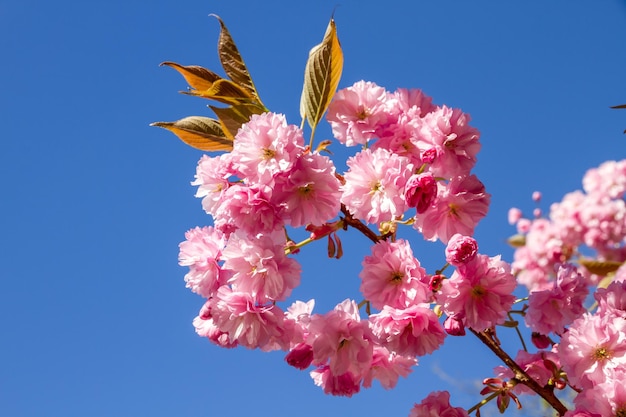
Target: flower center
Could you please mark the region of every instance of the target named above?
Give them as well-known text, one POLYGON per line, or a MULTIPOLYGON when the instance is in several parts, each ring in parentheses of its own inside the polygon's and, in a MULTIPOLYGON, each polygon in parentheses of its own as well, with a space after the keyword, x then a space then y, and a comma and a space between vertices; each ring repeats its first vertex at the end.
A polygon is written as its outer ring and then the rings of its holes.
POLYGON ((480 298, 484 296, 486 294, 486 290, 482 286, 478 285, 474 287, 473 287, 471 291, 471 295, 476 298, 480 298))
POLYGON ((398 284, 402 283, 403 275, 402 273, 398 272, 393 272, 391 275, 391 277, 390 282, 393 284, 398 284))
POLYGON ((262 157, 264 160, 268 160, 274 158, 275 154, 275 151, 271 149, 267 148, 263 148, 262 151, 262 157))
MULTIPOLYGON (((604 347, 598 347, 593 354, 593 358, 597 361, 601 361, 605 360, 610 359, 612 355, 611 352, 604 347)), ((624 417, 626 417, 626 414, 624 414, 624 417)))

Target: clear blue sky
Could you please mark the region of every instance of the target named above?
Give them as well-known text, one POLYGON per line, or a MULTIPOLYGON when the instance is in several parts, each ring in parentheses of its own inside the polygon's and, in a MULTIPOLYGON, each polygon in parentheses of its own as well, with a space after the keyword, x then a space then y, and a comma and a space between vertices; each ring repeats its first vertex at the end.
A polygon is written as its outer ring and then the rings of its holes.
MULTIPOLYGON (((200 153, 184 145, 168 132, 147 126, 154 121, 173 120, 189 115, 211 115, 203 100, 177 94, 187 86, 174 70, 157 66, 162 60, 201 65, 221 73, 216 51, 219 24, 209 14, 221 15, 236 41, 266 105, 299 125, 298 106, 304 66, 309 49, 320 41, 333 10, 345 56, 342 88, 364 78, 387 88, 421 88, 438 103, 464 109, 482 133, 482 148, 475 171, 493 196, 490 213, 477 230, 481 252, 512 258, 503 242, 513 231, 505 219, 509 206, 531 209, 531 191, 543 190, 545 208, 564 193, 579 188, 583 171, 605 160, 626 158, 626 110, 610 110, 608 106, 626 103, 626 2, 622 0, 589 1, 353 1, 111 1, 101 2, 22 0, 0 2, 0 139, 0 415, 8 417, 244 416, 301 417, 375 415, 403 416, 432 389, 452 389, 455 404, 471 407, 471 380, 486 378, 497 361, 471 338, 451 340, 444 351, 426 359, 396 390, 369 389, 350 399, 325 397, 306 374, 286 366, 280 353, 219 349, 195 334, 191 323, 203 301, 184 287, 185 270, 177 265, 178 244, 188 228, 209 223, 190 185, 200 153)), ((362 239, 347 238, 345 262, 321 261, 324 249, 321 245, 302 255, 307 270, 294 298, 318 297, 319 313, 349 296, 356 296, 359 256, 369 250, 362 239)), ((415 253, 431 271, 442 264, 441 245, 426 245, 415 234, 415 253)))

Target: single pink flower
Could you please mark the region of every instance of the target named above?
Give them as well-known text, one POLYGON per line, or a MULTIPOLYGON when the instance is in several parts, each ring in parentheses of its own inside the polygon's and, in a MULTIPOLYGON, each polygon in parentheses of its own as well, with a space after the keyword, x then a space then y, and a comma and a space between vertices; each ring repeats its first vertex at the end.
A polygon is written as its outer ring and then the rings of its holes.
POLYGON ((386 102, 389 95, 385 89, 371 82, 359 81, 352 86, 338 91, 329 106, 327 114, 327 119, 331 126, 335 138, 346 146, 363 145, 369 140, 375 138, 376 131, 387 122, 386 102))
POLYGON ((227 334, 231 343, 236 342, 240 345, 252 349, 258 348, 264 351, 279 350, 286 350, 292 337, 284 325, 284 312, 277 306, 273 304, 267 305, 257 305, 250 294, 231 290, 228 286, 221 286, 217 292, 215 297, 212 301, 210 313, 217 328, 222 332, 227 334))
POLYGON ((349 158, 347 164, 350 170, 344 175, 345 183, 342 187, 343 192, 341 201, 354 216, 374 225, 383 221, 389 221, 403 214, 407 207, 404 198, 404 191, 407 180, 412 174, 413 167, 406 158, 391 153, 384 149, 379 148, 374 151, 366 149, 349 158))
POLYGON ((286 356, 285 359, 288 364, 298 369, 303 370, 309 367, 313 360, 313 350, 311 346, 305 343, 300 343, 293 347, 292 347, 286 356))
POLYGON ((430 165, 429 169, 436 177, 451 178, 457 176, 467 176, 476 163, 476 155, 480 149, 479 134, 478 130, 469 125, 470 117, 458 109, 453 109, 443 106, 425 115, 420 121, 419 135, 417 141, 418 147, 423 151, 434 149, 436 153, 436 157, 430 165))
POLYGON ((324 315, 312 315, 309 327, 309 340, 313 349, 314 357, 313 364, 318 366, 328 364, 333 375, 341 375, 349 372, 355 375, 360 375, 370 367, 373 351, 373 337, 366 321, 361 320, 358 311, 358 307, 354 301, 346 300, 324 315))
POLYGON ((231 186, 222 196, 222 200, 214 215, 214 223, 216 228, 228 235, 240 229, 251 235, 255 235, 259 233, 267 233, 280 230, 284 227, 283 209, 272 202, 273 189, 269 186, 258 184, 247 185, 239 183, 231 186))
POLYGON ((419 404, 415 404, 410 412, 409 417, 469 417, 468 412, 459 407, 452 407, 450 404, 450 394, 446 391, 437 391, 430 394, 419 404))
POLYGON ((226 240, 223 234, 219 231, 210 226, 201 228, 197 227, 186 232, 185 235, 186 240, 179 245, 180 250, 179 255, 179 264, 182 266, 188 266, 190 270, 185 276, 186 286, 192 291, 201 295, 206 298, 211 297, 218 287, 224 284, 228 274, 222 270, 220 264, 222 251, 226 244, 226 240))
POLYGON ((363 387, 368 388, 372 385, 373 379, 377 379, 383 388, 390 389, 395 387, 400 376, 407 377, 411 371, 411 368, 417 364, 417 359, 412 356, 405 356, 390 352, 387 348, 380 346, 375 346, 373 356, 371 367, 363 376, 363 387))
POLYGON ((245 292, 250 294, 256 302, 263 303, 269 301, 277 301, 286 299, 294 288, 298 286, 300 282, 301 267, 295 259, 286 256, 284 250, 284 242, 281 242, 270 236, 258 235, 252 239, 235 234, 230 239, 222 254, 224 262, 223 269, 231 274, 228 283, 232 285, 234 291, 245 292))
POLYGON ((370 315, 370 320, 372 331, 390 351, 407 356, 423 356, 436 350, 443 344, 446 334, 438 319, 437 315, 429 308, 428 304, 410 306, 405 309, 397 309, 385 306, 380 313, 370 315))
POLYGON ((447 315, 455 316, 460 314, 464 319, 464 325, 478 331, 482 331, 505 321, 507 313, 510 309, 515 299, 512 293, 516 286, 515 278, 511 272, 509 264, 500 260, 500 256, 490 257, 478 254, 471 262, 460 265, 450 278, 444 282, 441 291, 437 296, 438 301, 447 315))
POLYGON ((624 318, 614 316, 604 316, 585 314, 572 323, 568 331, 563 334, 558 349, 561 363, 568 376, 569 382, 580 388, 589 388, 606 380, 607 376, 616 368, 623 368, 626 364, 626 338, 624 318))
POLYGON ((257 182, 268 183, 272 177, 280 173, 290 171, 295 161, 304 149, 304 140, 301 129, 293 125, 288 125, 284 115, 272 113, 265 113, 258 115, 253 115, 248 122, 241 126, 236 135, 231 155, 233 166, 238 172, 240 177, 250 182, 257 182))
POLYGON ((360 392, 360 385, 362 377, 359 375, 355 375, 351 372, 347 372, 339 375, 331 371, 331 367, 324 365, 310 372, 310 374, 314 381, 315 385, 322 387, 325 393, 337 396, 343 396, 350 397, 354 394, 360 392))
POLYGON ((201 309, 197 317, 193 321, 193 325, 196 331, 199 336, 208 338, 212 342, 217 345, 224 348, 233 348, 239 345, 236 340, 231 340, 228 334, 220 330, 215 324, 211 315, 211 300, 208 300, 201 309))
POLYGON ((414 227, 423 234, 425 239, 433 241, 438 239, 445 243, 456 233, 471 236, 477 224, 487 213, 490 201, 490 196, 485 190, 484 186, 475 175, 467 177, 455 177, 446 185, 438 182, 439 190, 438 195, 433 205, 425 212, 415 217, 414 227))
POLYGON ((562 264, 558 266, 556 279, 548 286, 540 290, 531 291, 529 295, 528 309, 525 316, 525 322, 533 331, 546 335, 550 333, 562 334, 566 327, 586 311, 583 304, 589 292, 585 279, 572 264, 562 264))
POLYGON ((339 181, 335 175, 335 168, 332 161, 328 157, 315 153, 309 153, 299 158, 294 165, 292 170, 284 174, 280 182, 276 186, 273 202, 283 208, 283 215, 287 223, 294 227, 299 227, 310 223, 320 225, 337 216, 340 210, 340 200, 341 194, 339 181))
POLYGON ((359 275, 361 282, 360 290, 365 298, 369 300, 374 308, 381 309, 386 305, 403 309, 410 304, 425 302, 430 299, 430 292, 424 282, 426 278, 426 272, 421 266, 419 261, 413 255, 409 242, 403 239, 399 239, 395 242, 381 241, 372 246, 372 256, 365 256, 362 264, 363 268, 359 275))
POLYGON ((451 237, 447 244, 445 251, 447 262, 452 265, 457 266, 468 262, 475 258, 478 250, 478 246, 476 240, 469 236, 465 236, 457 233, 451 237))
POLYGON ((404 195, 408 207, 415 208, 418 214, 424 213, 433 203, 437 195, 438 191, 437 182, 432 173, 428 172, 413 175, 409 178, 405 186, 404 195))
POLYGON ((221 203, 224 192, 230 187, 229 178, 236 174, 232 167, 230 154, 223 154, 216 157, 210 157, 204 154, 199 161, 197 166, 195 179, 190 185, 199 186, 195 196, 202 199, 202 208, 209 214, 214 215, 218 206, 221 203))
POLYGON ((597 416, 620 417, 626 415, 626 373, 623 366, 613 372, 603 381, 585 389, 574 398, 574 403, 580 414, 572 414, 577 417, 597 416))

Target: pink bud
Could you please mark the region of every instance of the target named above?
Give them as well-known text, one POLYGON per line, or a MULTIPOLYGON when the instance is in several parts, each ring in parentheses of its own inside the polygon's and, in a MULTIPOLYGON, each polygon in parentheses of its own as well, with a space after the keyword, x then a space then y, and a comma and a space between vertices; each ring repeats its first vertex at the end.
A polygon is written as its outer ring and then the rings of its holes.
POLYGON ((508 212, 508 221, 510 225, 513 225, 519 221, 522 217, 522 212, 520 209, 516 208, 510 208, 508 212))
POLYGON ((552 345, 550 338, 536 332, 533 332, 531 336, 531 340, 534 346, 538 348, 539 349, 545 349, 550 346, 552 345))
POLYGON ((313 358, 313 350, 311 346, 307 344, 303 343, 299 343, 286 355, 285 359, 288 364, 298 369, 303 370, 307 368, 311 365, 313 358))
POLYGON ((478 248, 476 240, 471 237, 462 235, 457 233, 452 236, 449 241, 445 250, 447 262, 452 265, 459 266, 468 262, 475 258, 478 248))
POLYGON ((432 173, 428 172, 414 175, 409 178, 405 186, 404 197, 408 206, 416 208, 417 213, 424 213, 430 206, 434 200, 437 194, 437 182, 432 173))
POLYGON ((427 164, 431 164, 435 159, 437 155, 437 152, 435 148, 429 148, 421 154, 421 158, 424 163, 427 164))
POLYGON ((461 318, 457 318, 457 316, 449 316, 444 322, 444 329, 449 335, 454 336, 463 336, 466 334, 463 322, 461 318))
POLYGON ((443 275, 431 275, 430 278, 429 285, 429 289, 433 292, 438 292, 441 288, 442 287, 443 281, 446 277, 443 275))
POLYGON ((537 191, 534 191, 532 194, 532 200, 536 202, 538 202, 540 201, 542 196, 541 192, 537 191))

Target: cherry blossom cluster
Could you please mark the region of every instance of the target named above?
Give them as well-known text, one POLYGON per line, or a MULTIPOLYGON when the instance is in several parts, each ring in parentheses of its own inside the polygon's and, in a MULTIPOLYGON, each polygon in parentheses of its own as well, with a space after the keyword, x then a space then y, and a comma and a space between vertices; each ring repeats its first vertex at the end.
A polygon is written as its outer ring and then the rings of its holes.
POLYGON ((180 264, 190 268, 185 278, 188 288, 207 299, 194 323, 198 333, 220 346, 287 350, 286 362, 302 370, 312 367, 311 376, 328 394, 351 396, 377 379, 385 389, 395 386, 400 376, 407 376, 418 357, 431 353, 443 343, 447 331, 459 334, 467 325, 481 330, 502 322, 514 298, 509 294, 516 285, 508 267, 498 259, 477 254, 476 242, 469 237, 478 221, 486 214, 490 198, 481 182, 470 173, 480 147, 478 130, 468 125, 469 116, 457 109, 436 106, 420 90, 399 90, 392 93, 370 82, 360 82, 337 93, 329 108, 328 119, 338 141, 346 146, 359 145, 363 148, 347 161, 348 171, 339 176, 331 159, 304 144, 303 131, 278 114, 268 113, 253 116, 237 133, 232 152, 213 157, 203 156, 199 162, 194 183, 203 208, 213 219, 213 225, 189 230, 180 246, 180 264), (303 246, 289 239, 286 229, 306 226, 313 241, 354 225, 376 225, 371 253, 363 259, 360 289, 367 303, 367 317, 362 318, 356 300, 345 300, 326 314, 313 314, 314 301, 296 301, 284 310, 276 303, 285 301, 300 282, 301 267, 293 255, 303 246), (448 259, 459 268, 449 281, 441 275, 428 275, 414 255, 408 240, 394 238, 397 224, 411 224, 427 239, 449 242, 448 259), (451 318, 444 328, 432 306, 437 302, 451 318), (499 296, 485 297, 488 292, 499 296))
MULTIPOLYGON (((541 212, 536 210, 534 219, 525 219, 517 208, 510 211, 510 220, 525 237, 525 245, 516 249, 513 265, 519 282, 528 288, 529 294, 524 320, 533 333, 533 341, 539 349, 535 354, 519 351, 516 361, 528 374, 543 386, 551 385, 561 389, 567 384, 575 390, 574 404, 576 410, 566 412, 565 416, 615 416, 626 415, 626 320, 626 205, 624 199, 626 192, 626 160, 605 162, 598 167, 588 170, 583 179, 583 190, 567 193, 561 202, 552 204, 547 218, 540 217, 541 212), (607 279, 595 273, 597 268, 604 265, 613 266, 614 272, 609 273, 607 279), (588 304, 590 289, 597 286, 593 298, 594 304, 588 304), (593 256, 594 262, 584 262, 593 256), (554 343, 551 338, 560 338, 554 343)), ((513 377, 510 368, 500 367, 495 370, 501 380, 513 377)), ((517 385, 511 390, 517 394, 529 392, 525 386, 517 385)), ((538 201, 540 197, 537 193, 533 198, 538 201)))
MULTIPOLYGON (((179 264, 190 268, 185 277, 186 286, 206 300, 194 322, 197 333, 223 348, 242 347, 266 351, 283 350, 287 364, 309 372, 314 382, 328 394, 350 396, 378 381, 383 388, 392 388, 418 364, 418 358, 439 349, 447 335, 461 336, 471 331, 507 364, 486 380, 482 394, 496 399, 501 412, 520 394, 539 393, 562 415, 573 416, 626 415, 626 400, 626 268, 618 269, 612 283, 596 291, 593 298, 599 307, 589 309, 590 289, 600 283, 598 271, 576 266, 584 251, 593 251, 596 260, 621 263, 625 260, 626 216, 626 161, 606 163, 584 175, 584 192, 573 192, 551 207, 548 218, 524 219, 520 210, 512 209, 509 217, 526 243, 516 250, 514 264, 480 253, 473 235, 477 223, 486 215, 491 197, 480 180, 472 173, 480 147, 479 132, 469 124, 470 117, 460 110, 436 105, 420 90, 389 91, 371 82, 361 81, 336 93, 326 116, 338 143, 357 150, 346 162, 347 172, 338 173, 332 160, 323 154, 330 144, 306 145, 303 131, 275 112, 255 115, 238 130, 231 153, 200 158, 193 184, 214 225, 190 229, 180 245, 179 264), (300 284, 302 269, 296 257, 310 244, 328 237, 329 255, 340 259, 343 248, 338 233, 355 229, 371 243, 370 253, 363 258, 359 275, 362 300, 345 299, 327 313, 314 313, 315 300, 287 302, 293 290, 300 284), (409 241, 396 235, 399 227, 411 227, 426 240, 445 243, 445 266, 429 274, 414 255, 409 241), (520 313, 531 330, 535 353, 523 349, 512 359, 499 347, 495 326, 516 325, 510 314, 520 313), (575 411, 567 411, 552 391, 570 386, 576 391, 575 411), (290 238, 291 230, 304 227, 310 237, 298 243, 290 238), (526 286, 530 295, 520 300, 513 294, 518 283, 526 286), (517 302, 525 303, 519 311, 512 310, 517 302), (601 405, 594 405, 600 396, 606 397, 601 405)), ((465 410, 450 405, 448 392, 435 392, 411 409, 410 416, 466 416, 481 406, 465 410)))

